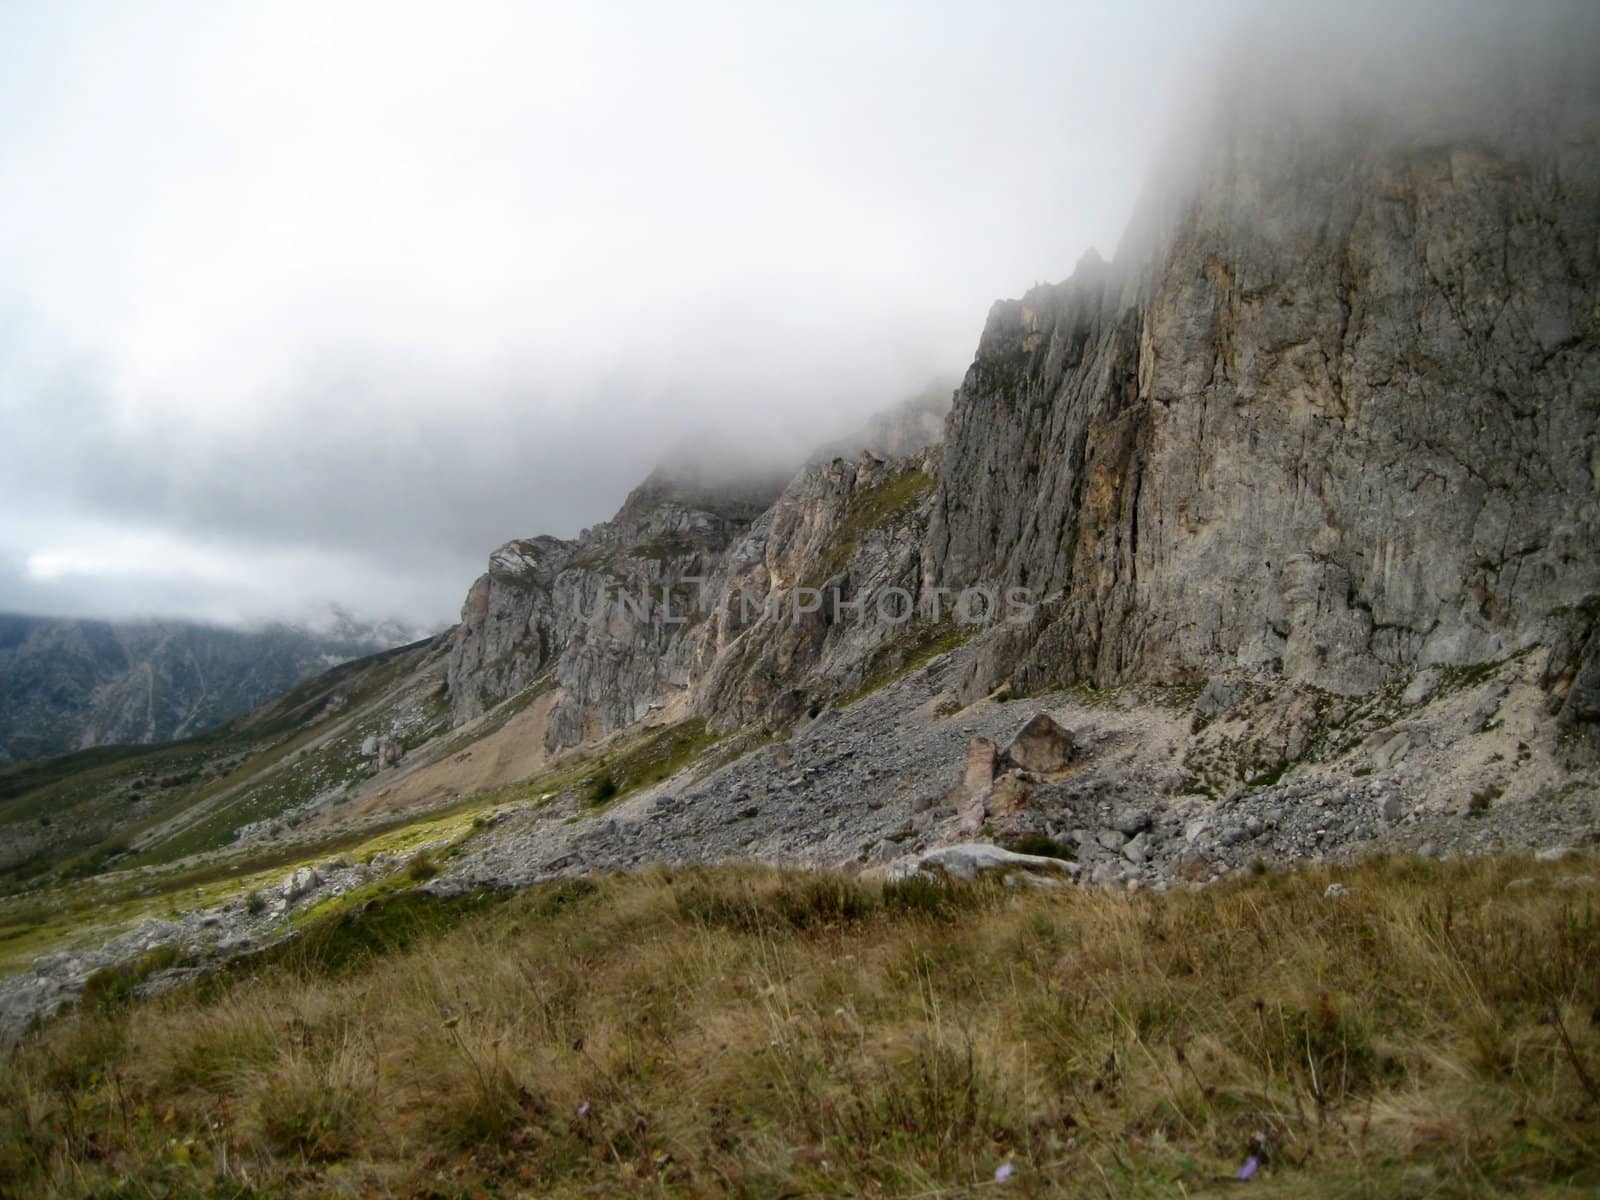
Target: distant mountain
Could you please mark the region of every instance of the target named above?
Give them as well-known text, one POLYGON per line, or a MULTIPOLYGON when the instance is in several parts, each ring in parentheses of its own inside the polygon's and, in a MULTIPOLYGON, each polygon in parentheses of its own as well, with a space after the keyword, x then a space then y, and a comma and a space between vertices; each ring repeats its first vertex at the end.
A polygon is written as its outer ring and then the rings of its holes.
POLYGON ((278 624, 255 630, 235 630, 177 621, 112 622, 0 614, 0 763, 19 762, 99 745, 150 743, 192 735, 250 709, 328 667, 421 637, 390 622, 372 625, 336 611, 315 630, 278 624))

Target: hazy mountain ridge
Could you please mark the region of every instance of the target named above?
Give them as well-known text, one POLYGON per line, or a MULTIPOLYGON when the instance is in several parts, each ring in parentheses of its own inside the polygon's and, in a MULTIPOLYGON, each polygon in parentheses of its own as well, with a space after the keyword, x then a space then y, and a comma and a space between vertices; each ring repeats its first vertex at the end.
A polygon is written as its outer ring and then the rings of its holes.
POLYGON ((288 625, 240 630, 167 620, 113 622, 0 614, 0 762, 23 761, 101 745, 153 743, 191 736, 263 703, 304 679, 350 659, 384 650, 410 637, 392 622, 365 626, 347 614, 335 613, 320 633, 288 625))

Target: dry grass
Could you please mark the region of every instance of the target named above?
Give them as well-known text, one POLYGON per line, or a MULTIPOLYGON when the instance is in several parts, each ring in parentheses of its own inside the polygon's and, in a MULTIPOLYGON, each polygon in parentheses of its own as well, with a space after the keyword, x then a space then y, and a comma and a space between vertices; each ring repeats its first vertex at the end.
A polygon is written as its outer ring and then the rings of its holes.
POLYGON ((1494 860, 1472 864, 1378 863, 1339 875, 1350 895, 1324 899, 1330 872, 1312 868, 1169 897, 869 886, 837 877, 742 870, 649 873, 536 889, 505 901, 419 911, 411 899, 404 948, 386 951, 382 910, 307 935, 321 947, 194 993, 62 1019, 12 1053, 0 1082, 0 1194, 8 1196, 417 1196, 1196 1196, 1241 1188, 1262 1196, 1583 1196, 1600 1187, 1600 921, 1585 892, 1547 882, 1574 869, 1494 860), (1249 1185, 1233 1181, 1248 1156, 1263 1164, 1249 1185), (1506 882, 1526 874, 1546 882, 1508 892, 1506 882))

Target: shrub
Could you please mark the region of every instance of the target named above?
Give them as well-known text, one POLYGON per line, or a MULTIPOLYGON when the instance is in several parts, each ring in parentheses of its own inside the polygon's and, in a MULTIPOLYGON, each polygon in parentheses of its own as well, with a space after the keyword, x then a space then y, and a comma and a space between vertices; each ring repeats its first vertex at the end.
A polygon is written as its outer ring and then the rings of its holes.
POLYGON ((587 800, 590 804, 597 806, 603 804, 616 796, 619 791, 619 786, 610 771, 605 771, 589 779, 588 784, 587 800))

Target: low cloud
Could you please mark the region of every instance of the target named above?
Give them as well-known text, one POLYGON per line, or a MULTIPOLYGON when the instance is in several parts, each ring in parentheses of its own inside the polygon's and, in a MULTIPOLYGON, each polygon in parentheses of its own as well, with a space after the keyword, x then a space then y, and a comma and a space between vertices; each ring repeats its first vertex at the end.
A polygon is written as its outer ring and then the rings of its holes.
MULTIPOLYGON (((448 621, 491 548, 515 535, 568 534, 604 518, 664 455, 703 444, 736 461, 794 459, 969 360, 990 301, 1064 275, 1090 245, 1111 252, 1178 114, 1213 84, 1225 30, 1270 26, 1280 6, 989 4, 662 5, 318 3, 205 3, 156 6, 7 5, 0 26, 0 424, 0 609, 243 620, 296 615, 330 603, 427 624, 448 621)), ((1410 31, 1428 16, 1461 26, 1484 5, 1410 6, 1410 31)), ((1381 41, 1387 8, 1353 17, 1381 41)))

